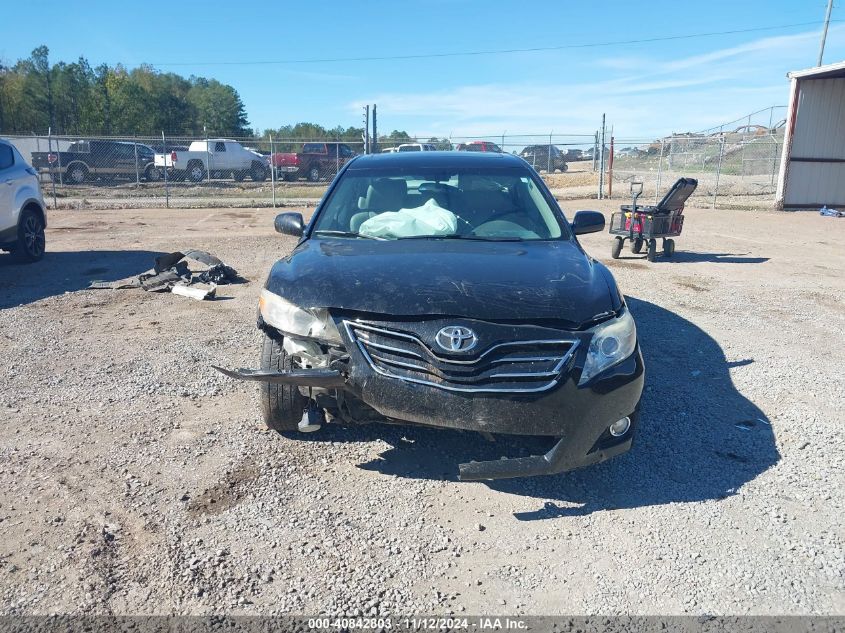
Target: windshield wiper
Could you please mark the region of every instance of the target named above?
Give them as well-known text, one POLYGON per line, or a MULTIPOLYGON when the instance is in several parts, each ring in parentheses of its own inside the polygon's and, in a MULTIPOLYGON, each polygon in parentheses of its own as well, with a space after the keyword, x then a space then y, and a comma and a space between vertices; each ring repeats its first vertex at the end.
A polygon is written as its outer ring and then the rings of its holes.
POLYGON ((385 240, 386 238, 357 233, 356 232, 339 230, 315 230, 312 234, 318 235, 322 235, 342 237, 350 237, 366 239, 381 240, 385 240))
POLYGON ((421 235, 403 236, 394 238, 398 240, 413 239, 430 239, 453 240, 470 240, 477 241, 500 242, 510 242, 525 241, 525 239, 517 236, 493 237, 488 237, 472 235, 466 235, 452 234, 450 235, 421 235))

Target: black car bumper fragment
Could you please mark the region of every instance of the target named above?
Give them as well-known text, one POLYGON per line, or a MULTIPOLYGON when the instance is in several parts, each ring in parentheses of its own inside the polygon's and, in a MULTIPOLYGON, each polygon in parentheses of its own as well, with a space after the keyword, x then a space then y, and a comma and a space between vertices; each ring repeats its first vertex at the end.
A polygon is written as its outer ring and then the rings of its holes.
POLYGON ((459 478, 464 481, 487 480, 560 473, 603 461, 630 450, 638 416, 638 408, 644 380, 644 369, 641 353, 638 347, 628 359, 597 376, 584 386, 576 385, 580 370, 563 377, 558 385, 546 392, 532 395, 455 393, 378 375, 370 370, 362 358, 352 362, 348 372, 335 369, 303 369, 284 372, 242 369, 233 371, 215 367, 227 376, 242 380, 338 389, 364 403, 388 418, 437 427, 522 435, 544 435, 560 438, 546 454, 515 458, 459 464, 459 478), (607 432, 609 425, 626 416, 631 416, 631 429, 622 438, 614 438, 607 432))
POLYGON ((230 370, 214 365, 212 367, 231 378, 247 381, 261 382, 299 386, 306 386, 328 388, 345 386, 346 381, 344 376, 339 370, 329 369, 307 369, 284 371, 257 370, 242 368, 235 370, 230 370))

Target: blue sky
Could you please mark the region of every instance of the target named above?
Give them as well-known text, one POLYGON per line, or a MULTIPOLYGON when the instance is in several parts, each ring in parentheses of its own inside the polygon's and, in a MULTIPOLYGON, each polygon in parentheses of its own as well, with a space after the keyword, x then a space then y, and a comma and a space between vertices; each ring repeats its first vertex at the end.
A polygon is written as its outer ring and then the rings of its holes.
MULTIPOLYGON (((154 64, 159 70, 214 77, 235 87, 243 98, 251 124, 260 129, 308 120, 326 125, 361 125, 361 103, 379 103, 379 132, 402 129, 416 135, 474 135, 510 133, 591 133, 605 111, 619 138, 648 138, 668 133, 707 128, 771 105, 786 104, 789 95, 785 72, 815 66, 826 0, 759 0, 556 2, 522 2, 498 0, 348 1, 246 3, 215 0, 147 3, 89 0, 70 11, 66 2, 13 2, 4 7, 0 38, 0 59, 7 63, 25 56, 42 42, 50 47, 52 62, 85 56, 92 63, 154 64), (574 45, 813 22, 809 26, 669 41, 538 52, 400 60, 240 65, 218 63, 404 55, 574 45)), ((845 60, 845 10, 835 6, 830 30, 824 62, 845 60)))

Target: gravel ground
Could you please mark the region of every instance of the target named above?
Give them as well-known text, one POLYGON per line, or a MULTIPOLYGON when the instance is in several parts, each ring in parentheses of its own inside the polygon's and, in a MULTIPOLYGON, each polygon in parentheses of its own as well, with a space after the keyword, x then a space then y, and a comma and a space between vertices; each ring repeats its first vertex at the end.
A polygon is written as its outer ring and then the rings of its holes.
POLYGON ((0 255, 0 532, 0 612, 133 614, 294 613, 751 614, 845 614, 843 385, 845 308, 845 221, 808 214, 690 210, 675 259, 650 264, 638 255, 612 261, 607 233, 585 236, 587 251, 610 264, 636 318, 648 372, 638 439, 632 452, 596 467, 558 476, 490 483, 456 482, 457 463, 532 448, 527 440, 489 442, 474 434, 375 425, 356 429, 329 429, 301 440, 286 439, 262 428, 255 386, 227 380, 209 365, 256 366, 259 339, 254 322, 257 293, 272 261, 290 251, 293 240, 273 234, 271 209, 56 211, 50 217, 47 258, 25 268, 0 255), (191 247, 207 249, 237 268, 250 283, 220 288, 218 301, 198 303, 175 295, 82 289, 93 279, 116 279, 146 270, 157 253, 191 247))

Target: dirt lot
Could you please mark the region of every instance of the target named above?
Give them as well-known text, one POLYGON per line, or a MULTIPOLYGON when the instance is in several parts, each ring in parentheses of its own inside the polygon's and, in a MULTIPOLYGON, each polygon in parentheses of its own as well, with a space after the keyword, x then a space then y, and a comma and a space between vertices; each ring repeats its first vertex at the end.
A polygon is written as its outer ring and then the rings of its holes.
MULTIPOLYGON (((255 386, 232 382, 213 371, 209 365, 255 366, 259 339, 254 324, 257 295, 270 264, 291 249, 293 240, 272 233, 272 209, 53 211, 48 232, 48 255, 40 265, 18 266, 0 254, 0 532, 0 613, 320 613, 633 613, 754 614, 845 613, 845 481, 843 432, 845 345, 845 221, 804 214, 691 210, 674 259, 650 264, 638 255, 610 261, 611 238, 604 232, 583 239, 587 251, 610 264, 637 320, 648 373, 641 428, 633 451, 605 464, 561 476, 485 484, 456 482, 457 463, 474 458, 494 458, 513 443, 464 434, 380 426, 329 430, 296 442, 266 431, 260 421, 255 386), (250 283, 222 288, 218 301, 199 303, 173 295, 84 289, 92 279, 116 279, 144 271, 158 253, 191 247, 209 250, 237 268, 250 283)), ((594 202, 568 203, 568 209, 597 207, 594 202)))

